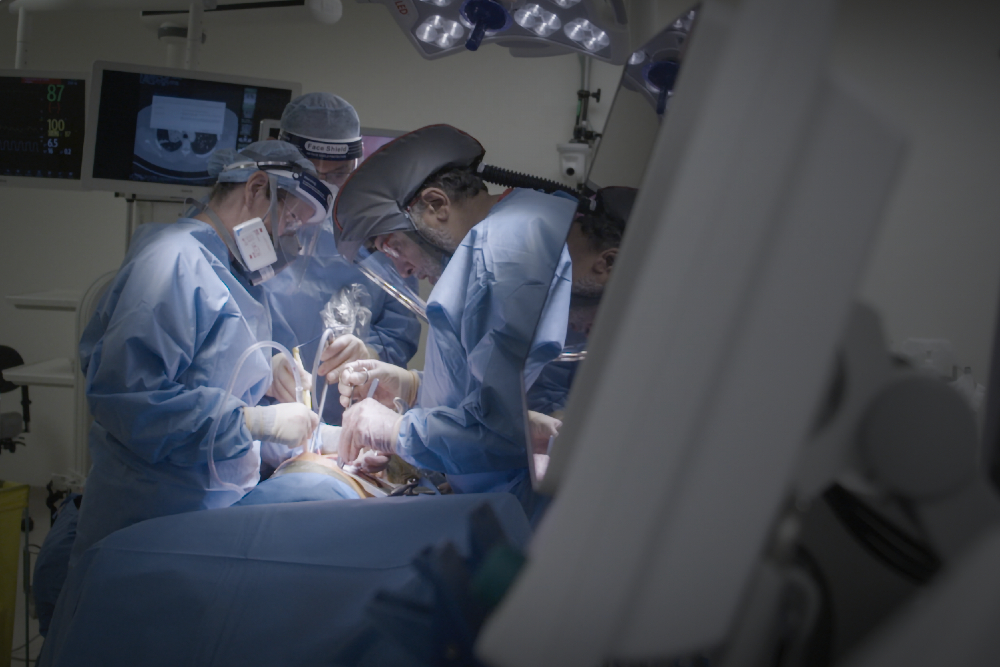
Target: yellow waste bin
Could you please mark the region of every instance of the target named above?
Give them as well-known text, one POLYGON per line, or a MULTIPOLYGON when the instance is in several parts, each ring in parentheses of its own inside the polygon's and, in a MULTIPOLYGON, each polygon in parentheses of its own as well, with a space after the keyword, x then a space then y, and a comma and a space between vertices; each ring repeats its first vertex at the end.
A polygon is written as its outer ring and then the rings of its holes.
POLYGON ((21 542, 21 522, 24 508, 28 507, 29 485, 3 482, 0 488, 0 664, 7 664, 13 648, 13 633, 18 583, 18 571, 21 542))

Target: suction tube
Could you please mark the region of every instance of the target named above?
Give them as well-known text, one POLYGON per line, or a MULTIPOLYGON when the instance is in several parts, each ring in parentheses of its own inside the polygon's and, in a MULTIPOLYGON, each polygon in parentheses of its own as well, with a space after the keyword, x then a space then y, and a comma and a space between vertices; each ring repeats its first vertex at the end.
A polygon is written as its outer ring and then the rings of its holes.
MULTIPOLYGON (((326 328, 321 336, 312 367, 312 373, 314 384, 313 394, 317 413, 320 417, 321 423, 325 404, 328 387, 324 377, 321 381, 318 371, 321 360, 321 353, 329 342, 338 336, 332 328, 326 328)), ((308 451, 319 453, 321 446, 321 427, 314 431, 313 436, 307 446, 308 451)))
MULTIPOLYGON (((214 446, 218 428, 226 403, 224 398, 221 402, 208 435, 207 460, 210 477, 210 483, 209 490, 227 489, 233 491, 241 497, 245 494, 244 488, 229 482, 223 482, 218 475, 213 455, 214 446)), ((272 341, 261 341, 247 348, 238 360, 235 367, 226 390, 226 395, 232 395, 236 381, 247 358, 257 350, 267 347, 273 348, 284 354, 288 360, 293 359, 292 355, 282 344, 272 341)), ((302 390, 302 378, 297 369, 297 365, 293 364, 296 387, 296 400, 301 402, 302 390)))
POLYGON ((507 187, 517 187, 541 190, 550 194, 560 190, 580 199, 582 195, 572 187, 558 182, 489 165, 479 164, 477 168, 477 175, 487 182, 507 187))

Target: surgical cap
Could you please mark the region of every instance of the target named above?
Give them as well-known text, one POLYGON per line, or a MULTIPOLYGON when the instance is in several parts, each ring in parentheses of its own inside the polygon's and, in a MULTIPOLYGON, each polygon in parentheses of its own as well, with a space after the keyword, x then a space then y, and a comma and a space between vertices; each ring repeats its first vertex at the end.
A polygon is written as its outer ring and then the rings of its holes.
POLYGON ((363 162, 341 189, 335 204, 333 218, 338 250, 348 261, 353 261, 360 246, 372 237, 394 231, 413 230, 413 224, 407 212, 410 202, 430 176, 445 168, 473 168, 482 160, 485 150, 476 139, 452 126, 443 124, 424 127, 399 137, 382 147, 363 162))
POLYGON ((330 93, 315 92, 303 95, 290 102, 285 108, 280 121, 281 130, 298 136, 327 141, 351 141, 360 137, 360 121, 354 107, 341 97, 330 93))
POLYGON ((637 189, 624 186, 609 186, 599 190, 596 195, 596 211, 610 220, 623 227, 627 222, 631 214, 631 211, 638 193, 637 189))
POLYGON ((309 159, 342 160, 362 158, 363 148, 359 118, 353 106, 339 96, 329 93, 316 92, 300 96, 287 105, 280 121, 281 139, 293 143, 309 159))
POLYGON ((209 157, 207 168, 209 174, 218 178, 220 182, 246 182, 254 172, 258 170, 256 166, 248 166, 243 169, 233 169, 223 172, 229 166, 250 160, 254 162, 289 162, 300 166, 309 173, 315 174, 315 167, 311 162, 303 157, 296 147, 284 141, 267 140, 253 143, 238 152, 232 149, 219 149, 209 157))

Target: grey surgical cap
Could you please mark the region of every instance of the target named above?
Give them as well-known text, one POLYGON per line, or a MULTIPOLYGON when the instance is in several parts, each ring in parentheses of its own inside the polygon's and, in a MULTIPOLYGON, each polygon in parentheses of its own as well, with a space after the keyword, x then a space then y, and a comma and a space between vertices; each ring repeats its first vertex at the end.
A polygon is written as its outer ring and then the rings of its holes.
POLYGON ((370 238, 395 231, 413 230, 414 226, 406 212, 409 205, 427 179, 444 168, 464 168, 477 166, 484 156, 484 148, 476 139, 452 126, 440 124, 424 127, 399 137, 382 147, 363 162, 352 174, 340 190, 333 212, 334 229, 338 250, 348 261, 354 261, 358 249, 370 238))
POLYGON ((246 182, 258 168, 254 165, 247 164, 246 168, 238 169, 226 169, 232 165, 251 162, 287 162, 299 165, 307 172, 315 175, 315 168, 313 164, 303 157, 296 147, 289 143, 282 141, 267 140, 253 143, 239 151, 228 149, 217 150, 208 159, 207 170, 211 176, 218 178, 220 182, 246 182))
POLYGON ((280 138, 293 144, 308 158, 327 160, 349 160, 362 157, 363 149, 359 118, 353 106, 339 96, 329 93, 316 92, 303 95, 291 101, 284 110, 280 123, 280 138))

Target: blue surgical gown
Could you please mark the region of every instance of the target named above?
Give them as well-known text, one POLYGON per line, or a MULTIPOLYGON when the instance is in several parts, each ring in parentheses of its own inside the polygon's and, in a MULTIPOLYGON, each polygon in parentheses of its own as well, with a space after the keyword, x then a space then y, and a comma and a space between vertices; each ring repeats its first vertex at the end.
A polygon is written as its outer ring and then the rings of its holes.
POLYGON ((258 350, 247 359, 230 395, 225 391, 240 355, 255 342, 270 339, 270 315, 261 289, 252 287, 232 271, 228 249, 211 226, 193 219, 182 219, 171 225, 149 224, 139 227, 119 272, 102 299, 80 342, 81 370, 86 379, 86 394, 94 420, 88 436, 93 465, 87 480, 73 555, 74 561, 91 545, 114 531, 146 519, 196 510, 230 505, 239 499, 232 491, 210 490, 207 460, 207 435, 220 413, 213 453, 220 478, 248 489, 258 483, 260 462, 259 445, 252 440, 240 408, 257 404, 269 386, 271 349, 258 350))
MULTIPOLYGON (((527 392, 527 409, 548 415, 564 410, 570 390, 580 365, 580 361, 553 361, 545 366, 535 381, 527 392)), ((587 336, 582 333, 568 329, 566 339, 566 347, 575 350, 586 350, 587 336)))
POLYGON ((417 405, 403 416, 396 452, 416 466, 446 472, 453 488, 460 492, 510 491, 518 495, 531 515, 525 431, 524 389, 532 385, 544 366, 562 351, 567 329, 571 284, 571 262, 564 242, 577 204, 572 200, 520 188, 503 198, 466 236, 450 260, 428 301, 429 328, 424 369, 417 405))
MULTIPOLYGON (((367 279, 359 269, 342 258, 338 253, 329 219, 321 231, 314 253, 304 265, 304 273, 294 267, 282 272, 264 284, 272 314, 274 339, 289 349, 306 342, 301 349, 303 363, 310 372, 318 347, 318 337, 324 328, 320 313, 331 297, 344 287, 354 283, 362 284, 370 294, 372 315, 370 332, 365 342, 377 351, 381 360, 400 366, 405 366, 417 351, 421 326, 416 317, 394 298, 367 279)), ((339 425, 342 419, 343 408, 338 400, 339 396, 334 385, 328 390, 323 417, 325 423, 339 425)))

